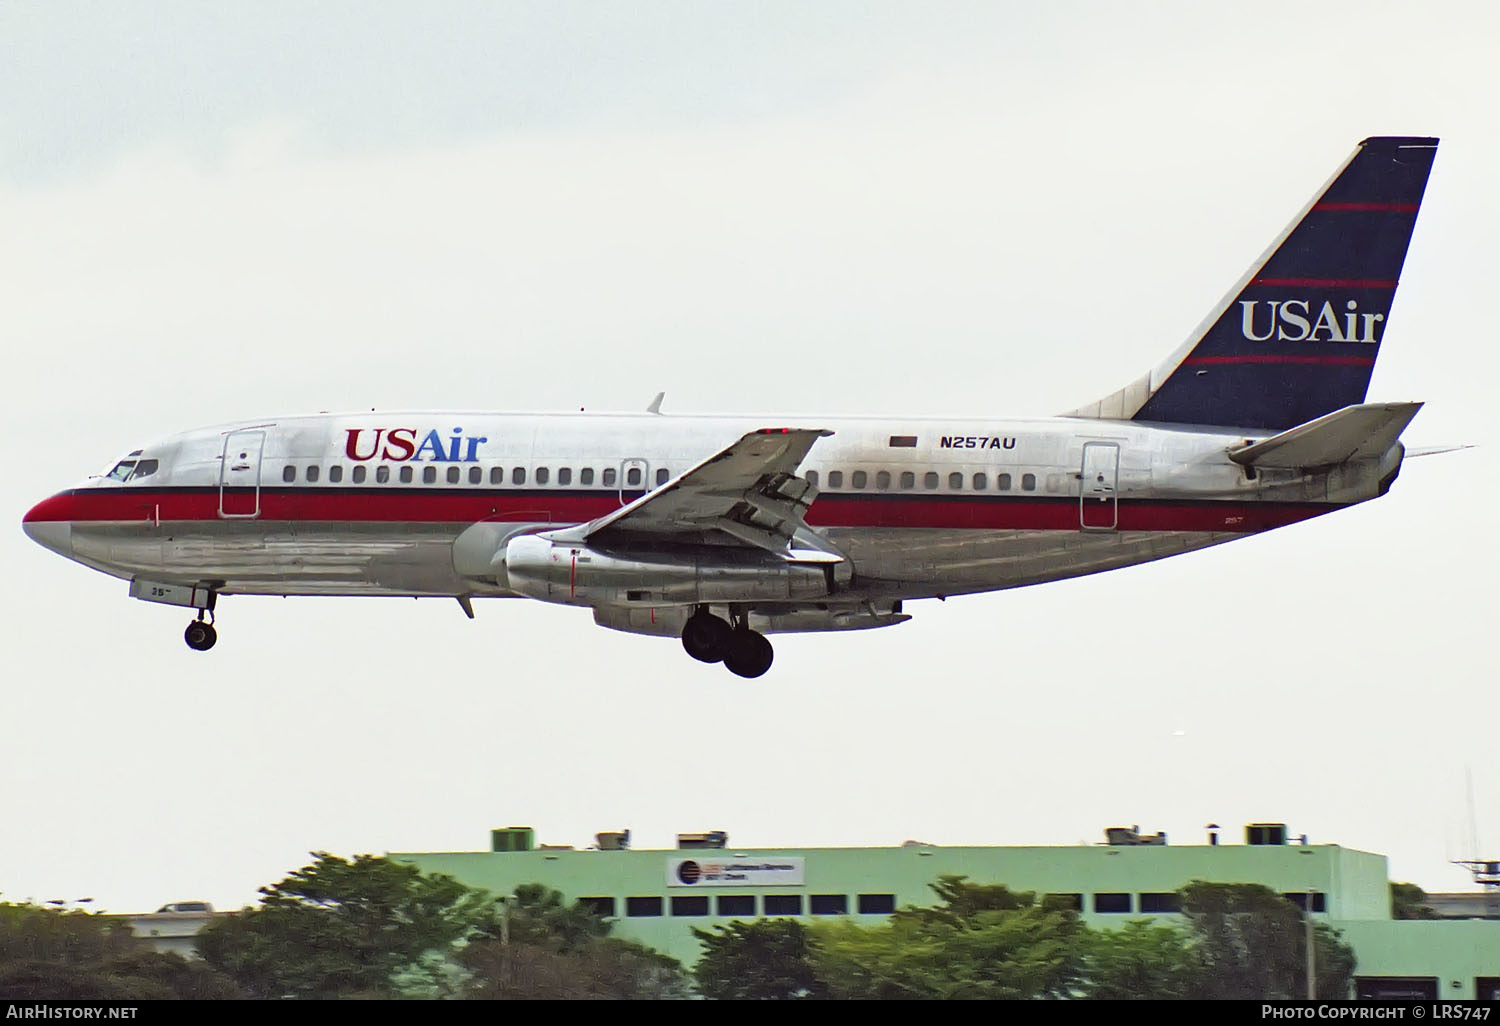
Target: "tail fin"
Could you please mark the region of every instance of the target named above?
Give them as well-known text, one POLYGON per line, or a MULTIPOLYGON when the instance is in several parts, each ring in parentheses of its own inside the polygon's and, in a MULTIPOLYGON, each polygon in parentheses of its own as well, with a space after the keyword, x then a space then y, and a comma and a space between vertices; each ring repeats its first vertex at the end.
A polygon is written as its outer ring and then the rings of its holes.
POLYGON ((1166 363, 1114 395, 1066 415, 1083 417, 1284 430, 1364 400, 1438 141, 1419 137, 1377 137, 1364 140, 1334 176, 1166 363))

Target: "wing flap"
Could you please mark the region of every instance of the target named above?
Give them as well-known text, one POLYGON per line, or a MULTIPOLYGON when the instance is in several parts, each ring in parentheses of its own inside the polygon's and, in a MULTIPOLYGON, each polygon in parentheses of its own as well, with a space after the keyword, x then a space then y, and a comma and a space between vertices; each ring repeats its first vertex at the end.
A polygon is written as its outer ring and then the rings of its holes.
POLYGON ((1354 405, 1346 407, 1230 453, 1230 460, 1246 466, 1290 469, 1334 465, 1355 459, 1378 457, 1393 445, 1423 405, 1419 402, 1354 405))

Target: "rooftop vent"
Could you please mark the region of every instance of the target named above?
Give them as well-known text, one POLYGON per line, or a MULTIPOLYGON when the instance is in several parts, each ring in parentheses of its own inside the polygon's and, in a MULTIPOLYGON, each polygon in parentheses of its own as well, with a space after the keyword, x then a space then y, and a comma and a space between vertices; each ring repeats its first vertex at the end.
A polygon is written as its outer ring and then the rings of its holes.
POLYGON ((678 833, 677 838, 677 849, 724 849, 727 845, 728 836, 726 831, 711 831, 699 833, 678 833))
POLYGON ((499 828, 491 830, 492 852, 517 852, 533 850, 534 842, 534 832, 532 827, 513 827, 499 828))
POLYGON ((619 851, 628 850, 630 839, 630 831, 628 829, 621 831, 609 831, 597 833, 595 837, 598 849, 602 851, 619 851))
POLYGON ((1167 836, 1164 831, 1151 835, 1141 835, 1138 824, 1130 828, 1118 827, 1110 827, 1105 830, 1107 844, 1113 846, 1139 846, 1143 845, 1162 846, 1167 845, 1167 836))
POLYGON ((1246 826, 1246 844, 1258 846, 1278 846, 1285 845, 1287 840, 1287 829, 1285 823, 1253 823, 1246 826))

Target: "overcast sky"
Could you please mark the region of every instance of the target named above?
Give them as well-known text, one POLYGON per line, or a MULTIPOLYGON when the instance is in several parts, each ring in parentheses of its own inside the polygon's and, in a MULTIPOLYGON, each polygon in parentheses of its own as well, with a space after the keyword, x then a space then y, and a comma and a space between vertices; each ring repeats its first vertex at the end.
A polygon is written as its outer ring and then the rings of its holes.
POLYGON ((1496 690, 1496 273, 1496 7, 1480 3, 548 3, 0 3, 0 423, 15 450, 4 479, 0 789, 0 900, 91 898, 122 913, 199 897, 234 908, 321 848, 341 853, 484 848, 491 826, 533 824, 544 842, 587 844, 596 830, 632 827, 637 846, 669 846, 677 830, 727 829, 734 845, 1090 844, 1121 823, 1201 844, 1204 824, 1286 820, 1295 834, 1391 855, 1391 874, 1435 890, 1464 889, 1472 823, 1489 858, 1500 857, 1500 754, 1496 690), (1443 137, 1369 398, 1427 400, 1408 443, 1480 442, 1481 449, 1411 462, 1385 499, 1259 538, 1085 580, 908 607, 915 620, 887 631, 779 638, 773 671, 751 685, 687 659, 677 643, 596 629, 586 611, 488 600, 469 623, 453 601, 229 598, 219 608, 220 644, 204 655, 182 645, 186 611, 130 601, 125 585, 33 546, 18 528, 27 507, 157 436, 226 420, 337 408, 639 409, 665 388, 667 411, 1046 416, 1109 393, 1165 357, 1362 137, 1376 133, 1443 137))

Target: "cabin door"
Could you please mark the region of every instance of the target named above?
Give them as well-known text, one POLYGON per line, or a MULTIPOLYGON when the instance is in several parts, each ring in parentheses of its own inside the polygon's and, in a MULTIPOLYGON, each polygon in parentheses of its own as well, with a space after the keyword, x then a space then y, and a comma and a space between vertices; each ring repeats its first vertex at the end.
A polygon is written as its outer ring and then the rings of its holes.
POLYGON ((1089 442, 1084 445, 1082 456, 1080 502, 1080 527, 1086 530, 1114 530, 1118 524, 1117 510, 1119 447, 1115 442, 1089 442))
POLYGON ((265 430, 248 430, 229 433, 225 439, 221 465, 219 516, 226 518, 253 518, 259 515, 259 496, 262 458, 265 439, 265 430))

